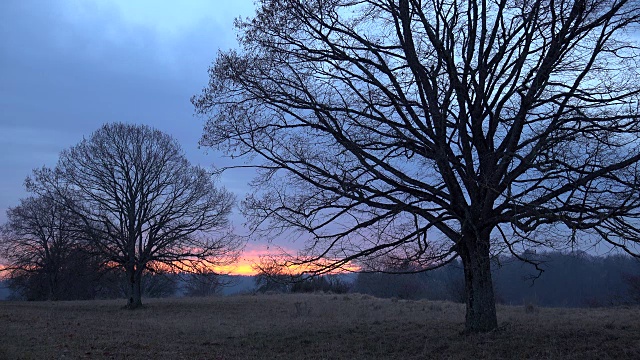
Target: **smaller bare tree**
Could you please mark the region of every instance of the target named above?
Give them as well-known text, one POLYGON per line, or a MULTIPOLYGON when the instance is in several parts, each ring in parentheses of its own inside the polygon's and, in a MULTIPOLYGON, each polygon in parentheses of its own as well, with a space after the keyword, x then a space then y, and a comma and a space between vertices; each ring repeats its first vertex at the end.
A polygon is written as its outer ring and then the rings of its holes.
POLYGON ((274 259, 269 257, 262 257, 259 262, 253 265, 254 270, 258 273, 255 277, 256 292, 288 292, 295 276, 287 272, 285 267, 284 267, 274 259))
POLYGON ((187 274, 185 285, 185 295, 192 297, 201 297, 217 295, 228 282, 224 280, 222 276, 211 269, 205 268, 187 274))
POLYGON ((216 188, 210 175, 203 169, 189 163, 176 140, 170 136, 147 126, 114 123, 105 125, 75 146, 62 152, 56 169, 38 169, 27 181, 30 190, 64 199, 60 204, 65 206, 82 221, 86 236, 109 261, 123 268, 127 276, 129 309, 142 306, 142 276, 150 267, 161 264, 182 271, 225 264, 235 260, 243 244, 240 239, 232 234, 228 218, 234 203, 234 196, 224 189, 216 188), (73 193, 77 200, 72 202, 65 193, 73 193))
POLYGON ((63 272, 72 266, 71 262, 75 262, 79 258, 80 250, 80 239, 78 229, 78 218, 64 206, 49 197, 39 196, 22 199, 20 205, 7 210, 7 221, 0 229, 0 254, 8 261, 8 265, 5 269, 13 284, 17 285, 19 292, 25 293, 30 298, 42 298, 50 300, 57 300, 62 295, 60 290, 63 279, 63 272))

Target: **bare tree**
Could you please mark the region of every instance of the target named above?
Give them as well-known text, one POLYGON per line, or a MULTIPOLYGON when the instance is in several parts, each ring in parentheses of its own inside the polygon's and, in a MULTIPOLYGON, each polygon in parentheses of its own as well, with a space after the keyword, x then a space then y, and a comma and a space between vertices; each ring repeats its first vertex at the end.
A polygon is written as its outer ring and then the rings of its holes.
POLYGON ((229 281, 224 280, 221 275, 209 269, 201 269, 198 271, 187 274, 187 278, 185 280, 185 285, 184 292, 186 296, 195 297, 203 297, 215 295, 220 293, 223 287, 229 284, 229 281))
POLYGON ((20 205, 7 210, 7 221, 0 229, 0 253, 8 262, 8 266, 4 269, 15 284, 21 284, 21 292, 30 294, 28 298, 45 298, 49 300, 58 300, 60 296, 61 285, 65 269, 70 267, 71 258, 80 245, 80 241, 76 218, 72 213, 51 198, 45 197, 31 197, 21 200, 20 205), (39 292, 37 287, 42 288, 39 292), (37 296, 38 292, 43 293, 37 296))
POLYGON ((300 279, 293 274, 287 269, 271 257, 264 256, 259 259, 258 263, 254 264, 253 268, 256 272, 254 279, 256 291, 261 293, 270 292, 289 292, 293 283, 300 279))
POLYGON ((222 149, 232 156, 246 156, 260 170, 253 193, 244 201, 244 211, 257 236, 307 236, 308 246, 294 262, 316 263, 319 271, 327 271, 353 261, 390 255, 421 262, 425 269, 439 266, 459 256, 464 264, 468 332, 487 331, 497 327, 489 257, 492 251, 507 249, 517 255, 529 247, 602 240, 636 255, 640 198, 638 95, 640 82, 635 31, 640 17, 640 2, 623 0, 446 0, 313 0, 262 0, 253 19, 237 20, 241 49, 220 53, 210 71, 210 82, 200 95, 192 99, 196 112, 208 118, 201 144, 222 149))
MULTIPOLYGON (((148 265, 141 278, 141 296, 148 298, 161 298, 174 296, 178 294, 178 287, 180 278, 180 274, 176 274, 173 270, 164 266, 159 269, 156 263, 148 265)), ((114 267, 109 269, 110 271, 101 277, 100 286, 100 290, 95 296, 99 298, 106 298, 110 299, 117 298, 126 298, 130 291, 130 287, 127 274, 122 267, 114 267)))
POLYGON ((235 198, 226 190, 215 187, 210 175, 200 167, 190 165, 176 140, 170 136, 147 126, 115 123, 105 125, 77 145, 62 152, 56 168, 37 170, 27 182, 30 188, 38 192, 55 194, 66 200, 65 205, 82 220, 88 238, 109 261, 122 267, 126 271, 128 287, 128 308, 135 308, 141 305, 141 281, 144 270, 163 264, 181 271, 203 266, 213 266, 235 260, 242 243, 231 233, 228 220, 235 198), (70 202, 59 189, 75 194, 76 201, 70 202))

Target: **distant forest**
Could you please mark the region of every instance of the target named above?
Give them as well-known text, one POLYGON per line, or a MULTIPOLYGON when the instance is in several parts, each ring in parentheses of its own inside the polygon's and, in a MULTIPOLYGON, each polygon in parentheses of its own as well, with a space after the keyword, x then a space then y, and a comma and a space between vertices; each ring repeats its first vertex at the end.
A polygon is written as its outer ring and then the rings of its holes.
MULTIPOLYGON (((584 252, 565 253, 551 252, 535 255, 540 262, 541 273, 532 265, 520 261, 510 256, 493 257, 492 268, 492 275, 498 303, 513 305, 527 304, 554 307, 612 306, 640 303, 640 260, 624 255, 592 256, 584 252)), ((406 299, 425 299, 464 302, 464 281, 462 264, 457 260, 443 267, 429 272, 401 275, 374 273, 359 275, 350 290, 380 297, 394 297, 406 299)))
MULTIPOLYGON (((640 304, 640 260, 624 255, 594 256, 584 252, 565 253, 551 252, 536 255, 542 263, 538 272, 535 267, 509 256, 501 256, 493 258, 493 276, 498 303, 511 305, 530 305, 554 307, 590 307, 640 304)), ((229 295, 243 293, 268 292, 307 292, 362 293, 384 298, 441 300, 459 302, 464 302, 464 282, 462 265, 458 260, 435 270, 409 274, 372 273, 328 275, 291 283, 264 275, 246 276, 175 274, 158 272, 146 274, 143 283, 144 297, 195 296, 229 295)), ((120 278, 124 274, 113 271, 96 276, 86 276, 97 272, 73 270, 66 276, 63 300, 114 298, 124 297, 126 293, 120 278)), ((11 279, 4 281, 4 289, 0 289, 0 298, 15 300, 47 300, 45 279, 33 276, 28 278, 11 279)), ((408 267, 387 269, 391 271, 416 271, 408 267)))

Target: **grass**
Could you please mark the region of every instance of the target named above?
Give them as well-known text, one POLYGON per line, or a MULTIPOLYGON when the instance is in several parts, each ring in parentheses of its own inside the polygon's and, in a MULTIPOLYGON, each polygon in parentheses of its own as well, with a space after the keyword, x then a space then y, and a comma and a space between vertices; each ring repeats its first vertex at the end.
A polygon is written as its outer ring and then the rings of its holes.
POLYGON ((364 295, 312 295, 270 295, 177 299, 148 299, 142 309, 131 311, 121 309, 124 301, 28 302, 0 302, 0 359, 334 359, 611 359, 640 358, 640 308, 558 309, 537 308, 529 312, 523 307, 498 306, 500 329, 491 333, 479 335, 463 335, 464 305, 444 302, 410 301, 379 299, 364 295))

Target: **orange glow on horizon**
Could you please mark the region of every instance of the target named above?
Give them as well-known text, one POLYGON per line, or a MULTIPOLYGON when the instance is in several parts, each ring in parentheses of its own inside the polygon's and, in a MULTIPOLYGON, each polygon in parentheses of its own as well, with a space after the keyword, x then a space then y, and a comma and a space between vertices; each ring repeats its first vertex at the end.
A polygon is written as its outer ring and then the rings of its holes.
MULTIPOLYGON (((266 248, 261 249, 261 248, 254 247, 245 250, 238 260, 232 264, 221 266, 217 266, 212 269, 217 273, 223 274, 249 276, 257 275, 258 271, 255 269, 255 265, 260 263, 260 258, 266 256, 277 256, 280 252, 273 251, 266 248)), ((308 267, 296 266, 298 267, 290 267, 286 272, 290 274, 298 273, 310 268, 308 267)), ((358 266, 348 266, 341 270, 333 271, 330 273, 340 273, 345 272, 358 271, 358 266)), ((0 280, 4 279, 6 275, 4 271, 7 265, 0 264, 0 280)))
POLYGON ((242 259, 234 264, 223 266, 219 266, 214 268, 215 272, 218 273, 233 275, 252 276, 257 274, 257 271, 253 267, 254 262, 253 262, 248 259, 242 259))
POLYGON ((0 281, 8 279, 8 273, 4 271, 7 267, 6 265, 0 264, 0 281))
MULTIPOLYGON (((260 263, 260 258, 264 256, 278 256, 279 253, 265 249, 251 248, 253 249, 246 249, 238 260, 238 261, 233 264, 222 266, 218 266, 214 268, 214 272, 232 275, 252 276, 258 274, 258 272, 255 268, 255 265, 260 263)), ((310 269, 310 266, 297 266, 295 267, 290 267, 287 272, 291 274, 298 273, 310 269)), ((344 267, 344 270, 338 270, 330 272, 334 274, 338 273, 359 271, 359 267, 353 265, 344 267)))

